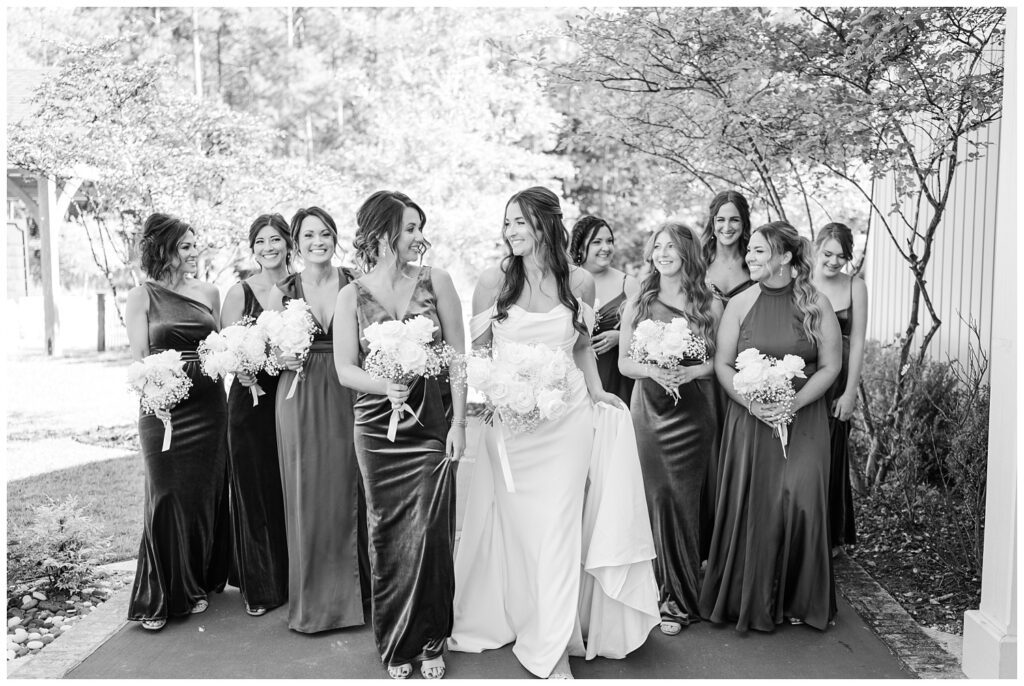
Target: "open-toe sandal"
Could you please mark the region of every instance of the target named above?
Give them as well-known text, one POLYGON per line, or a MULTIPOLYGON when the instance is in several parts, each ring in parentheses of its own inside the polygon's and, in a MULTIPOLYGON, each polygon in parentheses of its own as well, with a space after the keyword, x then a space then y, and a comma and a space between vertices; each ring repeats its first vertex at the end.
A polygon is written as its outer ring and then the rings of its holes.
POLYGON ((388 665, 387 669, 389 676, 393 679, 408 679, 412 672, 412 665, 407 663, 407 664, 392 666, 388 665))
POLYGON ((146 620, 142 620, 141 624, 144 629, 152 631, 157 631, 163 628, 166 624, 166 619, 148 619, 146 620))
POLYGON ((189 612, 192 614, 197 614, 205 612, 208 608, 209 604, 207 599, 199 599, 189 612))
POLYGON ((254 617, 258 617, 263 615, 267 613, 267 608, 261 607, 249 607, 247 604, 246 609, 247 614, 254 617))
POLYGON ((669 636, 673 636, 679 634, 682 629, 682 623, 675 620, 665 620, 663 619, 660 624, 660 629, 662 633, 669 636))
POLYGON ((432 660, 425 660, 421 665, 421 674, 424 679, 440 679, 445 676, 446 666, 442 657, 439 657, 432 660), (434 662, 433 664, 427 664, 431 662, 434 662))

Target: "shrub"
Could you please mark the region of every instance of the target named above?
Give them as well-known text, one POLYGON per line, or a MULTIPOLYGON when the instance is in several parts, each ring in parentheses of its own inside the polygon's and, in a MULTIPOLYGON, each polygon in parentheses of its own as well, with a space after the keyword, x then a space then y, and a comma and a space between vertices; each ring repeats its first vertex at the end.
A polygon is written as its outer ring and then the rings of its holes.
POLYGON ((74 496, 70 496, 62 500, 35 507, 32 522, 20 534, 18 557, 23 561, 23 565, 47 577, 49 590, 72 594, 78 592, 94 577, 98 554, 110 544, 110 538, 101 536, 101 530, 82 510, 74 496))

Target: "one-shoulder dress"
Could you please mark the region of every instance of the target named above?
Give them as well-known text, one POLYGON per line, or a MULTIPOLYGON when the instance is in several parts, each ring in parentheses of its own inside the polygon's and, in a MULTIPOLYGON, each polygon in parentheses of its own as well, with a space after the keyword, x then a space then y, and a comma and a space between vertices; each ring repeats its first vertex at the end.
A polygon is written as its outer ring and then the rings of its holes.
POLYGON ((202 374, 196 351, 198 344, 218 326, 210 306, 149 281, 145 283, 149 298, 148 323, 150 354, 172 349, 182 352, 184 369, 193 383, 188 396, 171 409, 172 437, 169 450, 162 451, 164 428, 160 419, 139 409, 139 433, 145 467, 144 527, 128 614, 130 620, 164 619, 189 613, 209 592, 224 589, 230 562, 230 545, 228 539, 226 472, 227 466, 227 407, 222 385, 202 374))

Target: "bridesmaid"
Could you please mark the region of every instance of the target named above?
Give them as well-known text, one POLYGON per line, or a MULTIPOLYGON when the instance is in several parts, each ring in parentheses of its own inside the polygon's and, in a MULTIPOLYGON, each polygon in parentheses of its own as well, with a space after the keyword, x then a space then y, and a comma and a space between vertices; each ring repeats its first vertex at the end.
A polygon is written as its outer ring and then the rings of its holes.
MULTIPOLYGON (((288 560, 282 491, 275 422, 275 396, 279 378, 260 371, 256 376, 244 373, 237 374, 228 391, 228 433, 232 527, 234 546, 234 564, 242 597, 248 614, 258 617, 287 601, 288 579, 288 560), (257 383, 264 393, 254 407, 249 388, 257 383)), ((236 323, 244 317, 257 318, 264 310, 274 284, 288 276, 292 241, 287 222, 280 214, 263 214, 256 218, 249 229, 249 245, 260 271, 232 287, 226 294, 221 316, 221 327, 236 323)))
POLYGON ((843 269, 853 257, 853 233, 845 224, 831 223, 823 227, 816 238, 817 255, 813 280, 816 287, 830 299, 838 320, 842 337, 842 370, 825 398, 829 411, 831 449, 831 468, 829 486, 829 532, 834 556, 843 545, 856 543, 856 536, 849 459, 849 421, 855 409, 864 353, 867 324, 868 295, 864 280, 843 273, 843 269))
POLYGON ((427 679, 441 679, 445 675, 444 648, 452 627, 452 604, 454 591, 455 465, 465 452, 466 411, 465 378, 452 389, 447 378, 418 378, 410 384, 393 383, 373 378, 360 367, 369 351, 364 332, 371 324, 426 316, 435 324, 434 343, 446 342, 460 354, 465 351, 461 304, 450 276, 441 269, 414 265, 430 245, 422 233, 426 218, 421 208, 400 192, 380 191, 371 195, 357 212, 356 255, 369 273, 339 291, 334 315, 340 329, 334 340, 334 357, 340 382, 357 392, 355 407, 355 444, 367 501, 373 600, 372 609, 374 636, 378 650, 391 678, 408 678, 413 660, 421 660, 421 675, 427 679), (416 415, 403 414, 394 443, 387 436, 392 407, 411 406, 416 415))
POLYGON ((701 615, 715 622, 735 622, 737 630, 771 631, 784 620, 825 630, 835 614, 835 591, 827 531, 827 490, 829 475, 829 437, 825 395, 841 367, 841 344, 838 323, 827 300, 812 286, 810 244, 785 222, 773 222, 757 229, 751 237, 746 260, 757 286, 733 298, 725 309, 718 334, 715 370, 731 399, 726 415, 721 451, 723 475, 709 560, 700 598, 701 615), (778 359, 789 353, 804 358, 806 379, 794 379, 796 389, 786 457, 771 427, 780 415, 780 405, 746 401, 733 390, 734 364, 738 353, 751 347, 778 359))
POLYGON ((594 277, 596 290, 597 320, 594 333, 591 340, 594 351, 597 355, 598 372, 604 389, 615 394, 629 404, 634 381, 620 372, 618 366, 620 335, 620 316, 622 305, 627 299, 635 297, 640 286, 636 279, 611 266, 615 248, 613 231, 604 219, 587 215, 578 219, 572 230, 570 241, 570 254, 575 264, 584 268, 594 277))
POLYGON ((289 628, 304 634, 364 624, 364 603, 369 601, 369 565, 366 547, 365 509, 353 442, 352 392, 340 385, 333 363, 333 313, 338 291, 355 278, 349 269, 331 266, 338 242, 336 225, 328 213, 317 207, 298 210, 291 222, 291 236, 305 269, 290 275, 270 290, 269 308, 281 311, 290 299, 302 298, 310 307, 319 329, 304 363, 289 355, 281 358, 288 368, 281 373, 276 398, 276 428, 284 501, 288 558, 289 628), (286 396, 298 371, 303 373, 292 399, 286 396))
POLYGON ((160 630, 169 616, 203 613, 208 607, 207 593, 224 588, 229 564, 228 547, 218 545, 219 514, 224 506, 226 467, 226 403, 221 385, 201 373, 196 352, 197 344, 217 328, 220 299, 216 286, 196 279, 198 254, 194 229, 180 219, 156 212, 145 220, 140 246, 141 266, 149 279, 129 292, 126 309, 127 329, 133 360, 140 360, 150 354, 172 349, 180 351, 192 384, 188 397, 168 412, 174 427, 170 449, 162 452, 164 411, 156 415, 139 413, 139 434, 145 466, 144 528, 128 613, 130 620, 141 621, 144 629, 160 630))
POLYGON ((712 361, 687 360, 675 371, 636 362, 627 356, 635 327, 644 320, 669 322, 678 317, 686 318, 694 334, 705 339, 710 357, 714 355, 715 328, 723 310, 705 283, 705 271, 696 234, 683 224, 667 223, 650 237, 643 253, 650 269, 637 297, 629 300, 624 311, 618 364, 624 375, 639 380, 633 391, 631 407, 656 552, 655 571, 660 591, 661 631, 668 635, 678 634, 683 626, 700 619, 698 606, 700 558, 699 543, 701 496, 711 452, 717 445, 717 426, 709 384, 714 371, 712 361), (680 395, 677 403, 669 391, 680 395))
MULTIPOLYGON (((710 203, 708 219, 702 235, 702 253, 707 269, 707 283, 715 297, 721 300, 723 308, 735 296, 753 285, 745 259, 751 228, 749 205, 745 197, 735 190, 719 192, 710 203)), ((701 528, 700 541, 702 561, 707 559, 714 524, 717 495, 721 482, 721 466, 718 461, 718 452, 716 444, 710 461, 705 485, 702 492, 701 528)), ((728 396, 713 377, 708 387, 714 399, 715 421, 719 435, 729 400, 728 396)))

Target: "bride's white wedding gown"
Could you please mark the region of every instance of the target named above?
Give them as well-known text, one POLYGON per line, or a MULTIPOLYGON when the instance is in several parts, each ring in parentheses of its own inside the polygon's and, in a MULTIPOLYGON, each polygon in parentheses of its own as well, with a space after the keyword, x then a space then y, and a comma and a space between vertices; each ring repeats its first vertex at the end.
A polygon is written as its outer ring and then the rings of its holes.
MULTIPOLYGON (((567 647, 571 655, 621 657, 640 645, 660 619, 652 564, 654 551, 629 411, 592 405, 581 371, 573 367, 569 377, 569 409, 561 420, 546 422, 530 433, 504 435, 514 492, 509 492, 498 458, 495 428, 484 428, 485 450, 481 451, 473 468, 455 567, 456 580, 454 624, 448 647, 455 651, 478 652, 515 642, 513 652, 526 669, 538 676, 547 677, 567 647), (595 427, 601 442, 595 448, 595 427)), ((475 339, 491 325, 495 355, 500 355, 502 342, 540 343, 571 355, 577 336, 569 309, 562 304, 545 313, 533 313, 513 304, 504 322, 493 322, 493 308, 470 319, 471 337, 475 339)))

